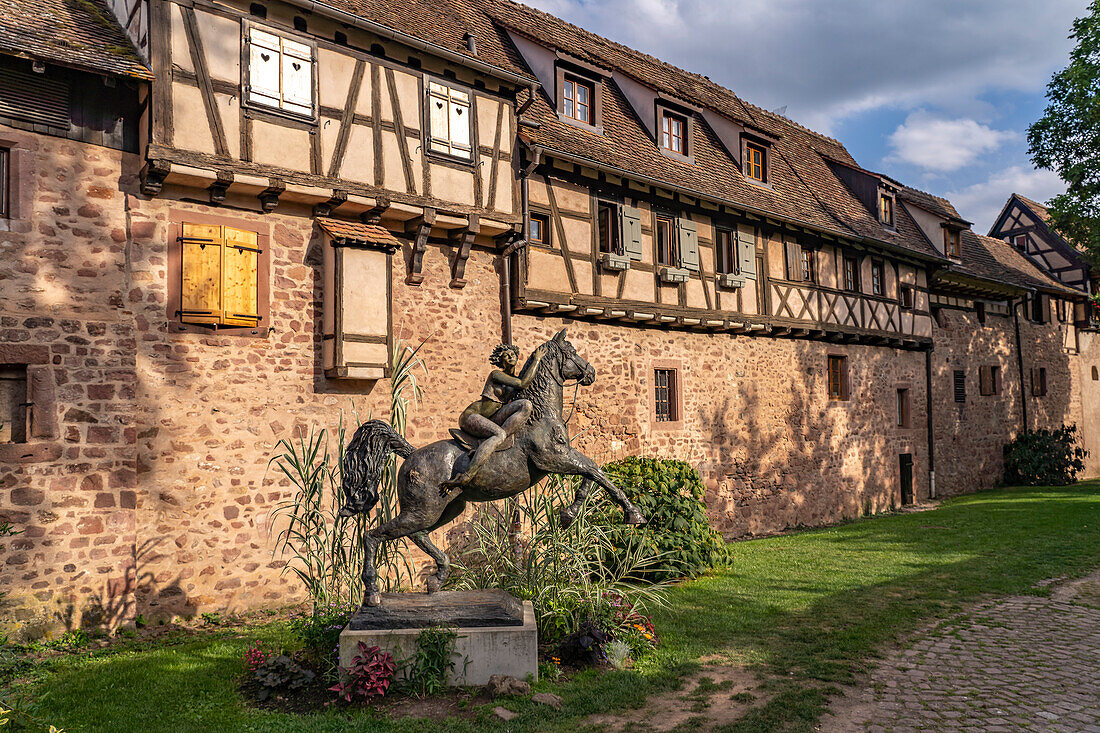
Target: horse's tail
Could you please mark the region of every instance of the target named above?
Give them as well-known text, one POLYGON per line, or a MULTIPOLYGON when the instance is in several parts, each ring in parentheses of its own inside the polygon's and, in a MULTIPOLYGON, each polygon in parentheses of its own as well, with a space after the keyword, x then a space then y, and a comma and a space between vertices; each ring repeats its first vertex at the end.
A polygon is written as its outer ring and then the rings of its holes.
POLYGON ((379 500, 378 488, 390 454, 395 453, 405 459, 414 451, 414 447, 409 443, 386 422, 379 420, 370 420, 357 429, 346 449, 342 464, 342 487, 345 503, 338 516, 346 517, 369 512, 379 500))

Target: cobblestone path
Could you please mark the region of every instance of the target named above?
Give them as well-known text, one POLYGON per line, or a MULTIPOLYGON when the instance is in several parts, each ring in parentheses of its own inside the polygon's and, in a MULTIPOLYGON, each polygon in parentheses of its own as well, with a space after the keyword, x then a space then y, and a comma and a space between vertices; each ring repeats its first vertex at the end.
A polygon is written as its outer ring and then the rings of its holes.
POLYGON ((1064 731, 1100 733, 1100 572, 1083 580, 1055 588, 1051 597, 1017 596, 985 603, 956 618, 941 623, 919 637, 914 644, 891 655, 870 677, 866 687, 839 702, 821 726, 824 731, 872 731, 876 733, 929 730, 946 731, 1064 731))

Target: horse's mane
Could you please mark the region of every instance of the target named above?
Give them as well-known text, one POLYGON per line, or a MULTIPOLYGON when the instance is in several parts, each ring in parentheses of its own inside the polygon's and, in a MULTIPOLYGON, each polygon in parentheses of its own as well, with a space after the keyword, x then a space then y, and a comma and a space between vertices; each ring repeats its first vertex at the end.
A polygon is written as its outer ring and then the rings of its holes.
MULTIPOLYGON (((558 341, 551 339, 544 344, 545 350, 544 356, 530 385, 524 389, 518 390, 509 397, 509 402, 519 399, 528 399, 534 407, 528 423, 536 421, 548 414, 555 414, 560 408, 554 402, 554 392, 552 385, 556 383, 554 373, 559 367, 562 357, 562 344, 558 341)), ((524 368, 518 373, 524 374, 533 357, 533 352, 524 364, 524 368)))

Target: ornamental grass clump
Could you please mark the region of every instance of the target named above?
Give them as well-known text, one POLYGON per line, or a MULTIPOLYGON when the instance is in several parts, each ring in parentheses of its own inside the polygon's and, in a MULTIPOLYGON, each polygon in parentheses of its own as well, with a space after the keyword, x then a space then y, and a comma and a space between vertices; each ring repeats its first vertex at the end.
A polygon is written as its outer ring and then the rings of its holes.
POLYGON ((621 533, 594 520, 613 511, 601 493, 586 500, 575 521, 566 529, 560 525, 558 510, 573 501, 576 478, 550 476, 538 489, 517 496, 511 508, 482 504, 470 522, 471 543, 456 563, 456 587, 468 589, 499 588, 522 600, 530 600, 534 607, 540 642, 555 645, 593 622, 611 637, 616 633, 616 605, 626 600, 632 610, 666 606, 664 584, 653 580, 652 570, 664 561, 649 545, 637 544, 624 548, 621 533))
POLYGON ((606 562, 610 565, 629 564, 638 554, 661 559, 640 570, 646 578, 662 581, 695 577, 713 568, 729 563, 729 550, 721 534, 710 525, 704 501, 704 486, 697 470, 683 461, 651 458, 630 457, 605 464, 603 470, 639 508, 648 520, 643 527, 626 529, 617 524, 616 514, 608 508, 598 514, 598 520, 616 539, 614 550, 606 562))

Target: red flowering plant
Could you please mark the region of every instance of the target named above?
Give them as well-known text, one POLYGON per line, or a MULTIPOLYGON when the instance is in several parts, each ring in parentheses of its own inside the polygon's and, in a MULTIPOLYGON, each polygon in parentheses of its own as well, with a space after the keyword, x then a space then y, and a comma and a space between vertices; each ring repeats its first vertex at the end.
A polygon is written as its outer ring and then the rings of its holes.
POLYGON ((246 652, 243 659, 250 673, 255 673, 269 658, 270 654, 263 649, 262 641, 255 641, 251 647, 246 652))
POLYGON ((358 642, 359 653, 353 659, 351 666, 342 671, 343 681, 329 688, 350 703, 354 696, 370 701, 387 693, 396 671, 396 664, 391 654, 383 651, 377 646, 368 646, 363 642, 358 642))

